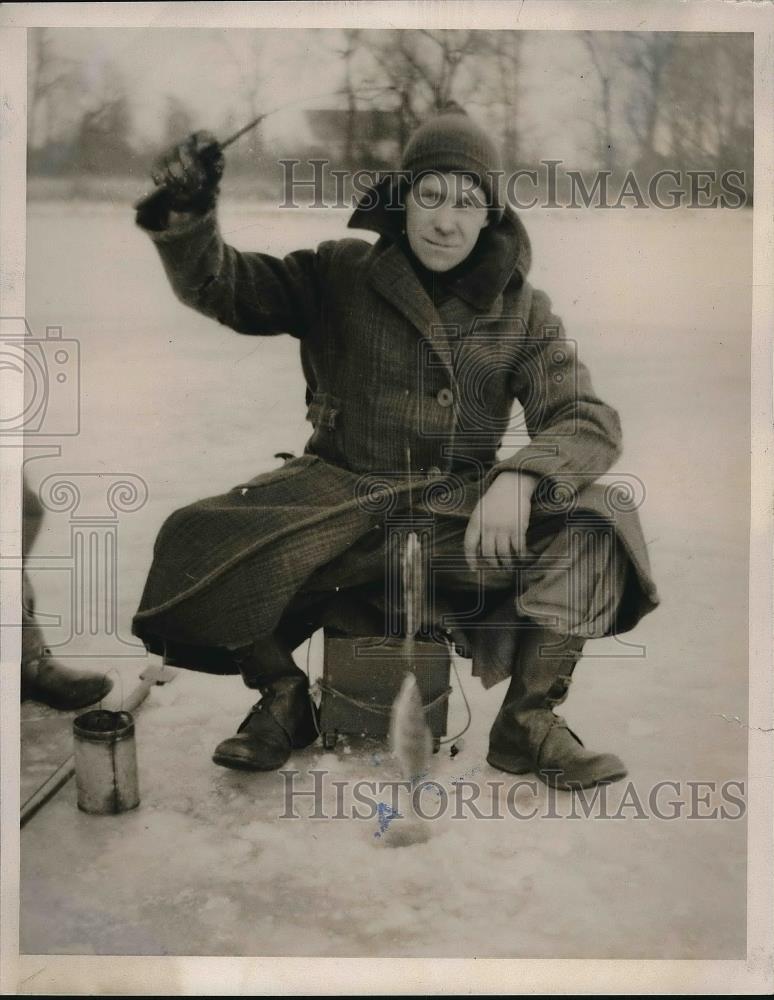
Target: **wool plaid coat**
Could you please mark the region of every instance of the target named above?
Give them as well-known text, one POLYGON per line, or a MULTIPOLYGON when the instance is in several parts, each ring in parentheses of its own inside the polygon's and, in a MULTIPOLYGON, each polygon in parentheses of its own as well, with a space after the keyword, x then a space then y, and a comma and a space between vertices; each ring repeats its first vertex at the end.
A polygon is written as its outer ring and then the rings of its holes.
MULTIPOLYGON (((386 515, 405 510, 409 491, 413 508, 466 521, 482 491, 502 469, 522 470, 541 478, 533 505, 532 519, 566 517, 582 510, 611 523, 628 561, 627 585, 613 631, 626 631, 658 603, 637 512, 615 501, 616 489, 598 482, 621 453, 621 432, 617 413, 595 394, 589 374, 545 295, 527 282, 531 256, 528 234, 510 209, 498 225, 483 230, 473 261, 442 301, 434 301, 416 277, 383 198, 373 208, 356 210, 349 225, 381 233, 375 245, 357 238, 332 241, 279 258, 234 250, 222 241, 214 211, 161 231, 150 231, 175 295, 185 304, 246 335, 289 334, 299 339, 311 432, 304 455, 221 496, 198 501, 172 514, 158 535, 152 565, 133 628, 151 650, 185 649, 181 664, 225 673, 230 669, 217 650, 246 644, 277 629, 296 592, 317 570, 382 532, 386 515)), ((497 679, 480 663, 473 666, 487 685, 497 679)))

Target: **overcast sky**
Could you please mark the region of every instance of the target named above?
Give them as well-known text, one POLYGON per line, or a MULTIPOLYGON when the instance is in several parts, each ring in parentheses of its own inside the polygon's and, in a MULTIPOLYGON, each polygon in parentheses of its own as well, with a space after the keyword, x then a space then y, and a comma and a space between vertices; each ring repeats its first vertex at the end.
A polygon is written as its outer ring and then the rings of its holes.
MULTIPOLYGON (((293 156, 293 144, 304 135, 303 108, 336 106, 331 93, 342 85, 342 65, 334 50, 339 35, 333 31, 266 29, 254 31, 152 28, 86 29, 52 29, 56 51, 77 60, 96 90, 107 63, 113 63, 122 75, 131 94, 137 131, 151 139, 162 134, 167 95, 175 95, 198 112, 196 126, 214 128, 231 108, 241 113, 239 97, 243 75, 258 72, 262 79, 260 107, 273 108, 297 100, 304 106, 276 114, 261 126, 265 137, 281 146, 281 155, 293 156)), ((582 164, 584 135, 582 119, 590 116, 597 91, 580 46, 570 32, 531 32, 524 51, 523 104, 530 145, 539 158, 562 158, 570 164, 582 164)))

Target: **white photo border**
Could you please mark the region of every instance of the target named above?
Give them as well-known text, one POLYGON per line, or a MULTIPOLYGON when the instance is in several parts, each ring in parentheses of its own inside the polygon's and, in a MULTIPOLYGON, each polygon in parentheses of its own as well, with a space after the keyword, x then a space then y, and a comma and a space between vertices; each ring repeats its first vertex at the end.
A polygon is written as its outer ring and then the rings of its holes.
MULTIPOLYGON (((773 797, 772 556, 774 551, 771 506, 774 495, 772 397, 772 331, 774 327, 774 22, 771 3, 726 3, 721 0, 610 0, 509 0, 346 2, 311 3, 7 3, 0 10, 0 308, 4 315, 24 315, 26 116, 26 27, 41 25, 57 27, 346 27, 478 27, 535 30, 741 31, 755 33, 755 178, 751 401, 752 454, 749 623, 750 659, 748 776, 748 945, 746 961, 693 961, 251 958, 60 956, 18 956, 19 824, 19 676, 20 638, 16 629, 3 636, 0 678, 0 778, 2 782, 2 825, 0 829, 0 988, 1 992, 166 995, 370 994, 521 993, 675 994, 768 993, 774 988, 774 931, 772 916, 774 801, 773 797)), ((0 447, 0 535, 5 543, 20 533, 21 450, 0 447)), ((5 608, 19 608, 21 580, 0 573, 0 597, 5 608)), ((20 394, 0 402, 11 413, 20 394)))

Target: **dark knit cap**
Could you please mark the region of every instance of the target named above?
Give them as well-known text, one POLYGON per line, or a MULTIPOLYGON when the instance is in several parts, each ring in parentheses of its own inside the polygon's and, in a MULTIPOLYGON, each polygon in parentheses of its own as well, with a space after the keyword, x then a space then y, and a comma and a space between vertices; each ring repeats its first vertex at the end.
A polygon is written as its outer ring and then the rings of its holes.
POLYGON ((496 145, 485 131, 473 122, 461 107, 454 105, 422 125, 412 135, 403 153, 400 170, 407 172, 413 180, 426 171, 457 172, 473 175, 486 194, 488 206, 497 222, 502 217, 503 207, 500 192, 500 180, 502 173, 502 163, 500 153, 496 145))

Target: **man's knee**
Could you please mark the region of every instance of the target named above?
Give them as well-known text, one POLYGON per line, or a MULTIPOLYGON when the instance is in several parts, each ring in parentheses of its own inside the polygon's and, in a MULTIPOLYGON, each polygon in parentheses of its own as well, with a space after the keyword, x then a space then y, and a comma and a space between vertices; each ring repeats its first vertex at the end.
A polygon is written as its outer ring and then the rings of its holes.
POLYGON ((596 638, 613 632, 616 614, 623 595, 627 572, 628 558, 620 546, 613 526, 597 520, 587 522, 569 522, 553 537, 524 575, 524 586, 518 598, 519 611, 525 617, 541 622, 562 634, 596 638))

